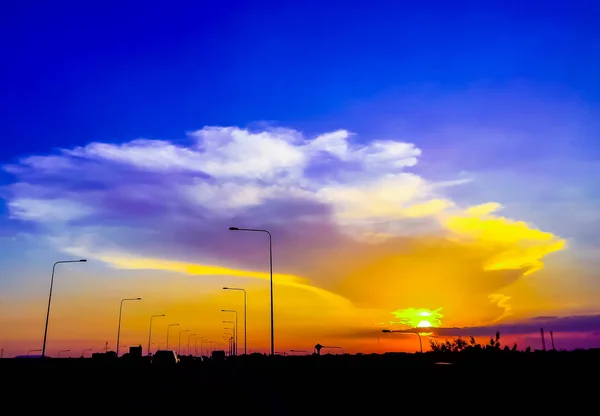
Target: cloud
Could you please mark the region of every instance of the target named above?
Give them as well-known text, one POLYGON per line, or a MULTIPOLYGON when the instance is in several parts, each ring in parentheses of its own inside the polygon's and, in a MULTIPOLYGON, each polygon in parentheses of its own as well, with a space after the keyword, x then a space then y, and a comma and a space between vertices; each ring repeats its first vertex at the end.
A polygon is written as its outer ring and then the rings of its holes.
POLYGON ((176 142, 142 139, 120 144, 92 143, 52 155, 27 157, 5 168, 15 179, 2 190, 11 219, 37 226, 37 233, 65 252, 96 258, 117 267, 136 265, 191 274, 231 273, 260 278, 268 263, 267 236, 227 232, 229 226, 268 228, 273 234, 274 265, 277 275, 301 276, 303 283, 279 278, 279 285, 292 282, 343 298, 362 308, 381 308, 383 315, 405 308, 444 309, 445 324, 470 319, 484 324, 504 315, 508 307, 501 301, 491 302, 488 297, 543 266, 542 258, 565 247, 564 240, 527 224, 498 215, 500 203, 484 201, 479 206, 459 206, 446 193, 470 180, 460 175, 433 182, 410 171, 422 156, 419 147, 401 140, 364 140, 343 129, 308 138, 299 131, 279 128, 256 131, 234 127, 207 127, 188 134, 185 141, 176 142))
POLYGON ((434 333, 440 336, 488 336, 494 334, 496 330, 503 334, 509 335, 514 334, 521 334, 538 333, 542 327, 546 331, 552 331, 556 333, 570 333, 593 332, 600 330, 600 315, 583 315, 581 316, 551 317, 537 317, 518 322, 476 327, 454 328, 435 328, 434 333))
POLYGON ((341 338, 351 338, 367 339, 382 336, 382 329, 391 329, 398 334, 419 332, 422 336, 445 337, 490 337, 495 335, 498 330, 501 335, 514 335, 539 334, 541 327, 548 333, 552 331, 556 337, 562 334, 589 334, 595 337, 600 330, 600 315, 578 315, 561 317, 553 316, 543 316, 507 323, 493 323, 489 325, 468 327, 437 327, 439 328, 409 326, 405 324, 413 323, 413 319, 402 323, 402 328, 395 328, 391 325, 382 325, 375 327, 343 331, 338 331, 337 336, 341 338))

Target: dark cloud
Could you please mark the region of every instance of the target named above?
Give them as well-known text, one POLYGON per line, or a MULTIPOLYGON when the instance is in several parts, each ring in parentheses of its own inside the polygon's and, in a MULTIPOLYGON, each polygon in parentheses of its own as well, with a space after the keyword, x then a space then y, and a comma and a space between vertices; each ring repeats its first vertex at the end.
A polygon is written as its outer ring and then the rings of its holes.
POLYGON ((515 323, 507 323, 487 326, 458 328, 435 328, 435 334, 441 336, 489 336, 495 334, 496 330, 503 334, 523 334, 539 332, 541 327, 546 331, 552 331, 556 333, 568 333, 591 332, 600 330, 600 315, 585 315, 581 316, 553 317, 538 317, 515 323))

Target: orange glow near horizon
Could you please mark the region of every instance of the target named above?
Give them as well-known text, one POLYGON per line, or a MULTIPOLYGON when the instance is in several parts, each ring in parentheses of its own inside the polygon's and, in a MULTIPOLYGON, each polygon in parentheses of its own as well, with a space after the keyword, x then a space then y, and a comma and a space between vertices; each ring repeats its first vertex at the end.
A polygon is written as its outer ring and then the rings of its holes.
MULTIPOLYGON (((342 345, 347 352, 398 350, 414 350, 414 342, 400 337, 383 342, 378 325, 429 328, 445 326, 470 326, 491 324, 508 315, 519 316, 519 308, 530 304, 536 292, 511 289, 522 277, 540 269, 545 255, 565 249, 565 241, 551 234, 533 229, 525 224, 494 215, 497 205, 488 204, 438 218, 446 231, 439 235, 386 240, 374 248, 338 253, 333 249, 325 258, 308 266, 306 277, 287 274, 284 266, 279 266, 274 276, 276 348, 283 351, 291 349, 311 350, 315 344, 342 345)), ((153 327, 153 340, 157 345, 166 341, 166 325, 173 323, 216 342, 221 342, 224 317, 220 309, 236 308, 239 312, 239 347, 243 345, 242 295, 238 293, 223 291, 222 286, 243 287, 248 291, 248 349, 265 353, 269 347, 269 310, 268 273, 214 265, 192 264, 162 259, 129 256, 99 255, 97 259, 123 272, 123 277, 107 286, 99 275, 78 292, 65 293, 63 283, 56 285, 49 328, 48 351, 61 349, 68 345, 99 350, 107 342, 114 350, 120 293, 142 296, 143 301, 125 306, 121 337, 124 345, 141 344, 146 351, 150 316, 161 312, 168 316, 156 320, 153 327), (166 277, 149 279, 143 276, 144 269, 166 277)), ((15 353, 39 348, 43 331, 45 302, 42 294, 33 301, 11 301, 1 306, 0 329, 7 345, 15 345, 15 353)))

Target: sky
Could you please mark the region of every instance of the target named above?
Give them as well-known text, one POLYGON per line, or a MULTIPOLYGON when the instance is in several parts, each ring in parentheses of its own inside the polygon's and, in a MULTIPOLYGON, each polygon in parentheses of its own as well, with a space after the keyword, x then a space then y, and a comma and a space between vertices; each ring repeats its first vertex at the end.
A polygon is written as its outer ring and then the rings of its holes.
POLYGON ((557 349, 600 347, 599 259, 600 148, 599 5, 594 1, 415 2, 136 1, 40 2, 26 0, 6 3, 0 16, 0 140, 0 348, 7 357, 41 349, 53 262, 85 258, 88 262, 56 265, 46 353, 79 356, 86 350, 115 349, 121 299, 142 297, 122 304, 121 345, 148 345, 151 315, 167 315, 153 319, 151 349, 165 348, 169 328, 169 348, 222 348, 234 314, 220 311, 237 309, 239 349, 244 347, 244 300, 242 291, 224 291, 224 286, 247 290, 247 352, 267 352, 270 346, 269 235, 227 230, 230 226, 269 230, 272 236, 274 296, 275 351, 312 350, 315 344, 342 348, 347 352, 417 351, 419 341, 410 334, 382 334, 383 329, 424 331, 425 341, 472 335, 484 341, 500 329, 503 344, 542 349, 539 328, 552 332, 557 349))

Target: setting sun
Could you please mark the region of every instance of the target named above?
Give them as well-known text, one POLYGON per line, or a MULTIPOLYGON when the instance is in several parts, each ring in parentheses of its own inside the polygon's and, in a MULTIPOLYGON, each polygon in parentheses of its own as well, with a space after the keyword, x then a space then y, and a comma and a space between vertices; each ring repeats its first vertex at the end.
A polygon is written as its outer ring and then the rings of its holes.
POLYGON ((430 323, 430 322, 426 320, 421 320, 417 325, 417 327, 422 328, 426 328, 434 326, 430 323))

